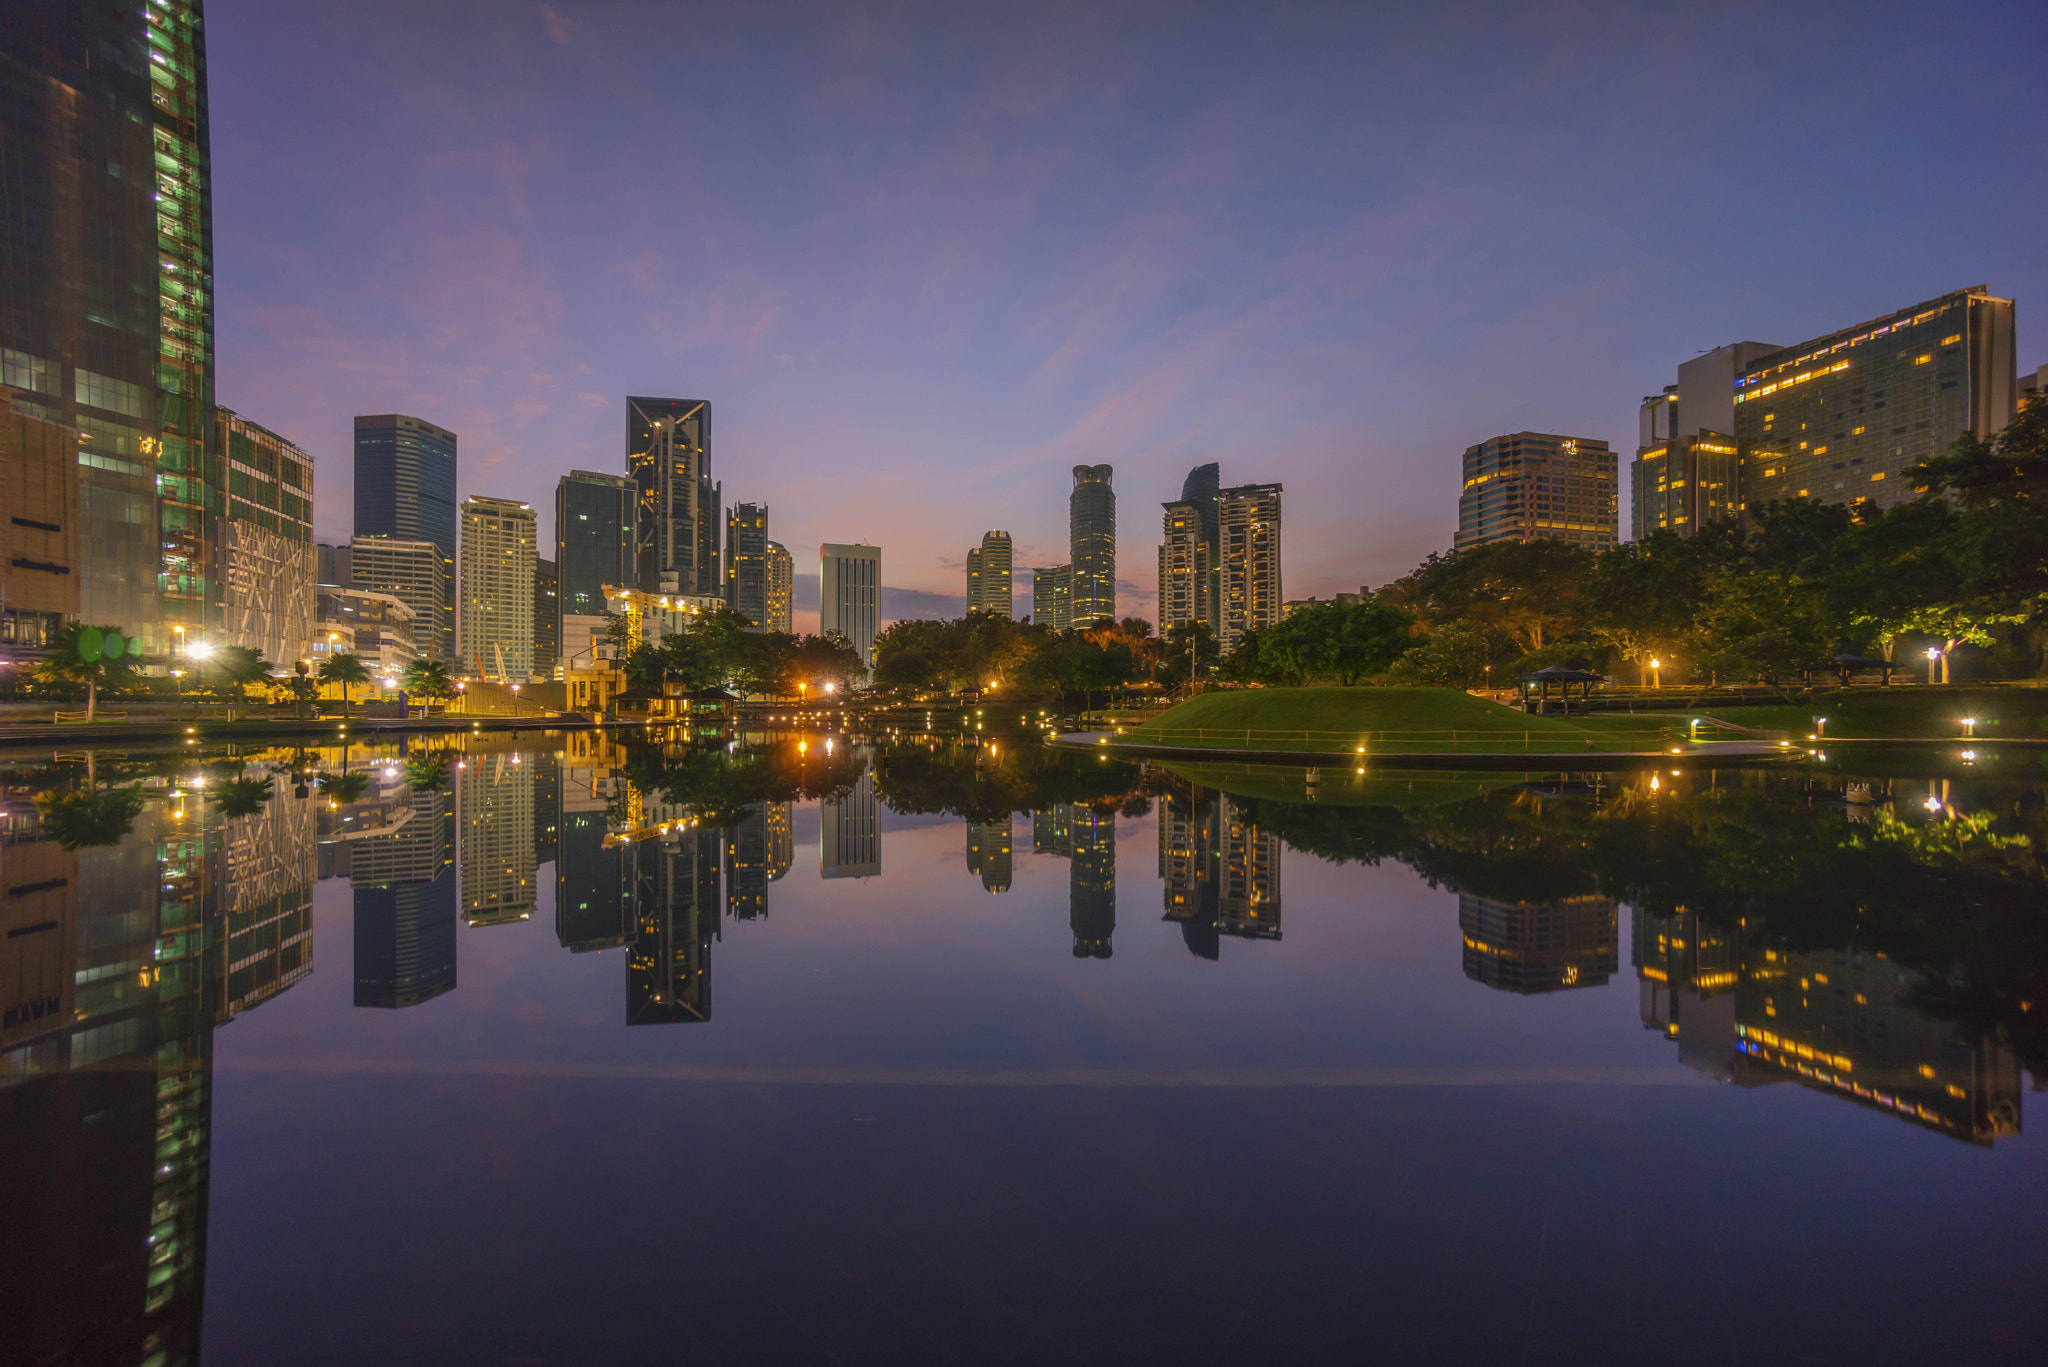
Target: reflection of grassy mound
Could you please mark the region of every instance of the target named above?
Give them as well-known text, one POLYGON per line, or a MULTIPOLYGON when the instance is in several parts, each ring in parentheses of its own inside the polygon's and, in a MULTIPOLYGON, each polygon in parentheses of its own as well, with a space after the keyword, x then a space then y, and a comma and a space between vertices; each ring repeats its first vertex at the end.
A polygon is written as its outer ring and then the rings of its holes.
POLYGON ((1325 768, 1320 771, 1320 782, 1313 799, 1308 794, 1305 769, 1268 764, 1186 762, 1170 761, 1160 766, 1194 783, 1238 797, 1300 803, 1314 801, 1327 806, 1408 808, 1463 801, 1523 781, 1524 775, 1440 770, 1393 771, 1373 767, 1364 777, 1344 768, 1325 768))
POLYGON ((1201 694, 1126 734, 1131 742, 1219 749, 1350 751, 1362 743, 1373 754, 1393 752, 1503 752, 1527 749, 1530 753, 1647 748, 1670 722, 1642 717, 1582 726, 1578 721, 1530 715, 1459 691, 1446 689, 1358 687, 1229 690, 1201 694))

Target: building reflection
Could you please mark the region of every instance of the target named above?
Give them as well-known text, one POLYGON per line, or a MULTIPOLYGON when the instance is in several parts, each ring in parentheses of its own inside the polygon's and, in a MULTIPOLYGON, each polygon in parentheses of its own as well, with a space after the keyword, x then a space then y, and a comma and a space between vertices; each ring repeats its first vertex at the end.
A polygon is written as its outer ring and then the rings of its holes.
POLYGON ((776 881, 788 875, 794 864, 793 803, 786 801, 764 803, 764 857, 767 869, 768 882, 776 881))
POLYGON ((379 786, 356 805, 321 811, 321 872, 349 880, 353 905, 353 1000, 356 1007, 402 1010, 452 991, 457 985, 458 882, 455 870, 455 802, 445 791, 410 788, 388 769, 379 773, 379 786))
POLYGON ((1876 952, 1850 949, 1791 951, 1744 940, 1744 928, 1712 930, 1694 913, 1681 910, 1665 917, 1637 911, 1632 939, 1643 1025, 1676 1041, 1681 1061, 1710 1076, 1753 1087, 1787 1080, 1956 1138, 1986 1146, 2021 1129, 2021 1069, 2014 1053, 1987 1039, 1967 1040, 1948 1022, 1931 1016, 1913 1003, 1916 976, 1876 952))
POLYGON ((457 780, 460 845, 462 920, 471 927, 528 921, 535 910, 536 883, 534 767, 515 754, 472 755, 457 780))
POLYGON ((718 831, 679 821, 651 837, 634 841, 628 846, 633 866, 633 938, 627 957, 627 1024, 638 1025, 707 1022, 711 1016, 711 945, 720 933, 720 891, 721 839, 718 831))
POLYGON ((970 821, 966 823, 966 859, 968 872, 979 875, 983 888, 993 894, 1009 892, 1013 881, 1013 863, 1012 824, 1007 813, 1000 821, 970 821))
POLYGON ((769 880, 767 819, 766 804, 754 804, 743 818, 727 832, 725 866, 728 912, 737 920, 749 920, 766 917, 768 909, 767 885, 769 880))
POLYGON ((1074 958, 1110 959, 1116 922, 1115 884, 1115 812, 1074 803, 1067 808, 1067 826, 1072 846, 1070 869, 1070 920, 1074 958))
POLYGON ((1033 810, 1031 820, 1033 853, 1061 857, 1071 857, 1073 849, 1069 807, 1065 804, 1057 804, 1048 808, 1033 810))
POLYGON ((1463 940, 1464 976, 1498 990, 1528 995, 1591 987, 1607 983, 1618 967, 1618 908, 1612 897, 1582 896, 1539 901, 1508 901, 1461 893, 1459 897, 1459 924, 1463 940))
POLYGON ((1244 805, 1224 794, 1195 785, 1181 785, 1160 802, 1158 862, 1166 919, 1179 925, 1188 949, 1199 958, 1217 960, 1223 936, 1272 941, 1281 938, 1281 838, 1276 832, 1259 828, 1244 805))
POLYGON ((222 1024, 272 998, 312 972, 312 889, 318 878, 318 835, 314 807, 311 802, 272 798, 257 812, 224 821, 218 899, 221 910, 221 950, 216 968, 222 980, 215 1002, 216 1021, 222 1024))
POLYGON ((826 800, 820 803, 820 852, 821 876, 826 879, 877 877, 881 871, 879 817, 880 806, 872 769, 863 772, 847 794, 839 800, 826 800))

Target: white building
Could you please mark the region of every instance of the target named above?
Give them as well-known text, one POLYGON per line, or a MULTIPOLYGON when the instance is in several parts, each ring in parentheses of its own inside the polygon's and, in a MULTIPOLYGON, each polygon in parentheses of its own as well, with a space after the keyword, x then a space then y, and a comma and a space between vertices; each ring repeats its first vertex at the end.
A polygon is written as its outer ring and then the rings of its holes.
POLYGON ((873 644, 879 628, 878 600, 880 573, 880 548, 870 545, 825 543, 821 548, 820 607, 821 635, 837 631, 852 644, 869 670, 873 667, 873 644))
POLYGON ((457 623, 462 656, 461 671, 504 683, 524 683, 532 677, 534 641, 534 594, 536 570, 536 517, 529 503, 473 495, 463 501, 461 520, 461 557, 458 569, 461 590, 457 623))

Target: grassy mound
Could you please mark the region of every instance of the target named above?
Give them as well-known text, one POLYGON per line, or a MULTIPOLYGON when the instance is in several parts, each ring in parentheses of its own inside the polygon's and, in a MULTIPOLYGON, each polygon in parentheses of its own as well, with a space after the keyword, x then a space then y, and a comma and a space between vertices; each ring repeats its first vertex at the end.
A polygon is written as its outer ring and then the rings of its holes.
POLYGON ((1350 751, 1363 744, 1374 754, 1406 752, 1552 752, 1649 748, 1671 732, 1670 720, 1633 718, 1582 725, 1578 720, 1526 715, 1513 709, 1451 689, 1359 687, 1347 688, 1242 689, 1204 693, 1125 734, 1130 742, 1217 749, 1350 751))

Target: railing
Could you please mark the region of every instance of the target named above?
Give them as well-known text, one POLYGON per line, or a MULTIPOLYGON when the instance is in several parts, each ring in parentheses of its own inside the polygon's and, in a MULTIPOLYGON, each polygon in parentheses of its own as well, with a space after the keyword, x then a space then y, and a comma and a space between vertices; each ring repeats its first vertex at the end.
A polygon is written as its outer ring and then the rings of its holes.
POLYGON ((1666 748, 1677 739, 1671 726, 1634 729, 1610 728, 1576 733, 1545 730, 1482 729, 1339 731, 1238 728, 1148 728, 1143 735, 1125 737, 1135 742, 1205 749, 1231 749, 1363 754, 1412 753, 1558 753, 1666 748))
POLYGON ((60 710, 53 713, 54 724, 84 724, 90 721, 95 724, 101 721, 127 721, 129 714, 125 712, 114 712, 100 711, 95 714, 84 711, 65 712, 60 710))

